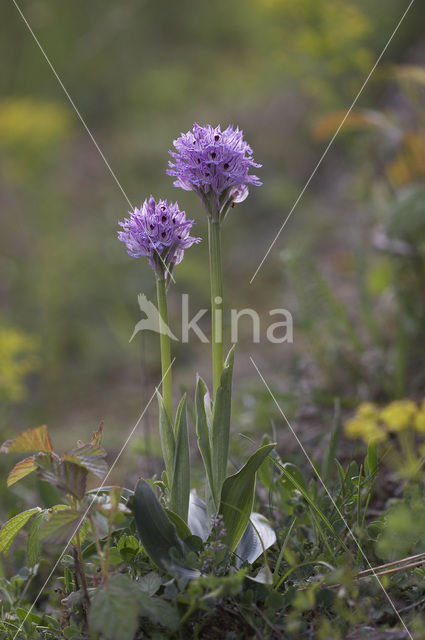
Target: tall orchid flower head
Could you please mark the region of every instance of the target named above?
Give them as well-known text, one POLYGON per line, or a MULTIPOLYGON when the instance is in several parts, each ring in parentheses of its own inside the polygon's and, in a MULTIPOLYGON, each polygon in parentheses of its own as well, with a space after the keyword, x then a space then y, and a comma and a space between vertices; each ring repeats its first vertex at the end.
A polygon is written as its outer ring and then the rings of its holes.
POLYGON ((214 128, 210 125, 203 127, 195 123, 192 130, 183 134, 174 141, 175 151, 169 151, 174 161, 169 161, 169 168, 167 174, 176 178, 174 185, 188 191, 193 190, 201 199, 208 213, 213 219, 217 219, 223 215, 233 203, 241 202, 247 197, 249 185, 261 186, 261 182, 257 176, 249 173, 252 167, 257 168, 262 166, 254 162, 251 148, 243 137, 243 131, 237 127, 229 126, 222 132, 220 125, 214 128))
POLYGON ((137 258, 143 256, 148 258, 149 263, 159 278, 163 278, 170 275, 174 266, 180 263, 184 256, 184 251, 195 243, 200 242, 200 238, 193 237, 189 234, 195 220, 187 220, 185 212, 180 210, 177 202, 173 204, 165 200, 155 200, 151 194, 150 199, 146 199, 140 208, 135 208, 123 222, 118 222, 122 229, 118 234, 118 239, 126 244, 128 254, 132 257, 137 258))

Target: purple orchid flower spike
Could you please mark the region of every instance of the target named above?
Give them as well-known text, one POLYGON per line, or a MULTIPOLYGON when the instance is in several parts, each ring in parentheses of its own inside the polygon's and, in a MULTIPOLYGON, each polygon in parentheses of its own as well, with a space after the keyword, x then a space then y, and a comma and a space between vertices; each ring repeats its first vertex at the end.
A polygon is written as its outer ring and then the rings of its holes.
POLYGON ((190 231, 194 221, 186 219, 185 211, 180 211, 177 202, 173 204, 164 199, 156 202, 152 195, 145 201, 140 208, 135 208, 133 212, 129 212, 130 217, 119 223, 123 230, 118 232, 118 239, 126 244, 128 254, 135 258, 143 256, 147 258, 156 275, 161 278, 171 274, 173 267, 182 261, 185 250, 194 244, 200 242, 200 238, 192 237, 190 231))
POLYGON ((243 131, 238 128, 228 127, 222 132, 220 126, 214 128, 210 125, 203 127, 195 123, 192 130, 180 136, 174 143, 175 151, 169 152, 175 161, 169 161, 169 168, 167 174, 176 178, 174 185, 185 190, 193 190, 200 198, 208 214, 215 220, 223 219, 231 205, 242 201, 247 197, 249 185, 260 186, 262 183, 257 176, 249 173, 252 167, 257 168, 262 166, 254 162, 251 148, 243 137, 243 131))

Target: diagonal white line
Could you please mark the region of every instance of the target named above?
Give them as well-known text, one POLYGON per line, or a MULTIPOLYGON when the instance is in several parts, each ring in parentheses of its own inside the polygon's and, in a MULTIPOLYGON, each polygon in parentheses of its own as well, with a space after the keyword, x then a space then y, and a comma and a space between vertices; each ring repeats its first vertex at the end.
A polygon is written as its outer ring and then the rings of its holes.
POLYGON ((250 280, 251 285, 275 244, 284 228, 291 217, 294 211, 321 165, 339 133, 357 102, 370 79, 380 62, 401 25, 415 0, 411 0, 409 4, 379 56, 349 108, 323 153, 292 207, 278 231, 253 275, 250 280))
POLYGON ((97 490, 85 511, 82 515, 76 527, 54 565, 24 618, 13 639, 15 640, 22 629, 28 617, 31 613, 36 603, 52 577, 63 557, 67 549, 82 523, 86 517, 110 475, 135 432, 147 410, 158 391, 160 385, 173 365, 175 359, 174 357, 171 363, 162 377, 159 385, 155 389, 147 404, 129 434, 127 438, 97 490))
POLYGON ((393 601, 387 592, 371 564, 368 559, 354 534, 325 484, 322 478, 313 463, 310 457, 290 423, 265 379, 252 357, 250 355, 250 359, 259 376, 289 428, 309 463, 320 482, 338 514, 368 566, 373 576, 374 576, 390 604, 400 622, 409 636, 410 640, 414 640, 409 630, 404 622, 393 601))
MULTIPOLYGON (((16 1, 17 0, 12 0, 16 8, 42 54, 73 108, 104 162, 113 178, 132 210, 134 210, 134 206, 130 200, 122 186, 89 128, 62 81, 34 32, 23 13, 16 1)), ((175 282, 175 280, 171 271, 167 266, 155 247, 153 247, 164 266, 166 273, 170 275, 171 279, 175 282)))

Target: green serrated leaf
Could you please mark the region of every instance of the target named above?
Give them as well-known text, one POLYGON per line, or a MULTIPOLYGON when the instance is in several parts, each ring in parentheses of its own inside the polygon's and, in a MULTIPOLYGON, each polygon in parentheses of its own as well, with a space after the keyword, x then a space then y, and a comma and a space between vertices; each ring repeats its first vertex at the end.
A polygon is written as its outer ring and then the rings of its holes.
POLYGON ((35 507, 18 514, 4 524, 0 531, 0 552, 7 553, 13 541, 18 533, 35 514, 41 511, 40 507, 35 507))
POLYGON ((135 596, 138 592, 134 582, 127 575, 117 574, 108 579, 105 585, 97 589, 93 597, 88 618, 90 633, 99 633, 104 640, 133 640, 138 626, 138 619, 140 606, 135 596))
POLYGON ((149 596, 153 596, 158 591, 162 584, 163 580, 159 574, 155 572, 150 572, 145 575, 138 581, 138 585, 141 590, 149 596))
POLYGON ((176 607, 158 597, 149 597, 147 594, 140 590, 139 594, 137 598, 139 606, 140 614, 148 619, 154 624, 159 624, 171 630, 176 630, 179 625, 179 615, 176 607))
POLYGON ((178 408, 176 418, 176 439, 174 465, 170 495, 170 505, 172 510, 185 522, 187 522, 190 488, 190 457, 188 433, 187 422, 186 399, 184 396, 178 408))
POLYGON ((66 505, 58 505, 53 509, 48 509, 44 520, 40 526, 39 533, 40 540, 47 539, 54 543, 62 543, 66 542, 75 535, 77 530, 82 522, 82 513, 71 508, 66 505))
POLYGON ((251 456, 243 467, 235 474, 225 479, 222 490, 219 513, 223 516, 223 522, 226 530, 225 543, 232 552, 235 549, 247 526, 252 510, 254 499, 256 473, 259 467, 273 449, 276 443, 271 443, 261 447, 251 456))

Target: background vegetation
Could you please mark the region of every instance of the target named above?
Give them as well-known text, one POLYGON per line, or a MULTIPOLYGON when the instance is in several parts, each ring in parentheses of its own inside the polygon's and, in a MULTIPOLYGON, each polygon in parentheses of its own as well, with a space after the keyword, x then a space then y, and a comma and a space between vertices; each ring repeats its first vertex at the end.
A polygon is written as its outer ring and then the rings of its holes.
MULTIPOLYGON (((295 419, 303 443, 319 460, 327 448, 336 405, 348 417, 361 400, 385 404, 397 398, 422 399, 424 386, 425 234, 424 5, 415 2, 351 116, 252 285, 248 282, 408 4, 403 0, 372 3, 360 0, 219 0, 215 2, 132 0, 123 3, 101 0, 54 3, 47 0, 21 0, 21 8, 109 162, 130 202, 137 205, 149 194, 177 200, 197 222, 196 235, 206 236, 206 221, 192 194, 175 190, 164 171, 173 139, 195 121, 241 125, 255 152, 264 186, 230 214, 224 236, 224 283, 235 308, 254 307, 266 322, 268 309, 284 306, 294 314, 295 344, 272 349, 265 341, 251 346, 248 321, 235 363, 234 457, 248 446, 241 433, 257 440, 274 430, 282 458, 299 460, 298 446, 249 362, 250 354, 258 361, 288 415, 295 419)), ((0 200, 2 227, 0 238, 0 431, 3 441, 26 428, 46 423, 63 452, 105 420, 104 444, 112 459, 160 379, 159 346, 150 334, 128 341, 140 316, 136 296, 141 291, 154 300, 154 281, 148 265, 129 258, 116 238, 117 222, 125 216, 130 206, 66 98, 12 2, 6 2, 0 23, 0 200)), ((140 472, 147 475, 161 470, 154 408, 112 476, 115 481, 131 487, 140 472)), ((177 272, 177 283, 170 292, 171 317, 180 317, 180 293, 190 293, 190 309, 208 306, 206 241, 192 249, 177 272)), ((175 379, 193 395, 193 370, 208 378, 207 346, 192 341, 188 349, 175 343, 175 379)), ((2 518, 26 504, 34 488, 30 484, 4 493, 2 518)), ((363 442, 342 441, 340 459, 365 454, 363 442)), ((393 494, 382 489, 381 507, 393 494)), ((394 511, 393 522, 403 519, 394 511)))

